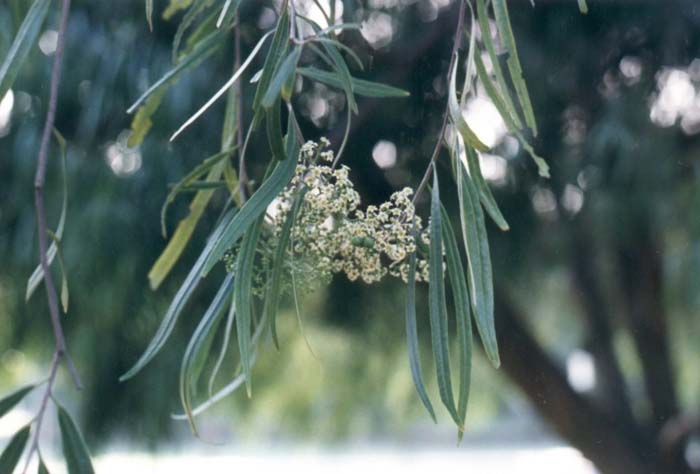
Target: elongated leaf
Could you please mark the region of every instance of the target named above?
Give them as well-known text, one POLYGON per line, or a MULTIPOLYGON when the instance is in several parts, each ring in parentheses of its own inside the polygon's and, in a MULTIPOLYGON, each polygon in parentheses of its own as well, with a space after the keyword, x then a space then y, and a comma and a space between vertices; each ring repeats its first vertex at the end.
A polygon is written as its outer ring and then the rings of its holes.
POLYGON ((284 143, 281 126, 281 99, 278 97, 272 107, 268 109, 266 117, 266 130, 270 149, 273 155, 274 159, 279 160, 285 159, 286 155, 284 147, 284 143))
POLYGON ((406 321, 407 343, 411 372, 414 385, 422 403, 435 423, 436 419, 433 407, 426 390, 421 372, 419 346, 417 331, 415 285, 416 287, 416 254, 414 251, 409 258, 409 269, 407 285, 405 316, 406 321))
POLYGON ((253 109, 255 113, 253 121, 254 127, 256 127, 263 115, 260 105, 264 95, 268 89, 274 73, 283 59, 288 46, 290 25, 287 7, 287 2, 283 2, 282 7, 270 48, 264 63, 258 83, 253 101, 253 109))
POLYGON ((253 268, 256 250, 264 216, 260 216, 246 232, 241 244, 236 264, 236 281, 234 285, 234 297, 236 308, 236 324, 241 361, 246 382, 246 391, 250 398, 252 389, 251 378, 251 363, 252 351, 251 347, 252 291, 253 268))
POLYGON ((325 37, 317 37, 314 41, 318 43, 326 43, 335 47, 344 52, 353 59, 357 65, 361 70, 364 70, 364 65, 355 51, 346 45, 337 40, 325 37))
POLYGON ((527 87, 524 80, 513 33, 511 27, 506 0, 492 0, 495 18, 498 30, 504 45, 508 52, 508 56, 507 63, 512 81, 525 117, 525 121, 535 137, 538 134, 537 125, 527 87))
MULTIPOLYGON (((221 161, 230 156, 236 148, 234 147, 221 152, 207 158, 193 169, 175 185, 171 189, 165 201, 161 210, 161 230, 164 237, 167 237, 166 220, 166 216, 168 207, 175 199, 178 194, 185 188, 191 185, 205 173, 209 172, 213 168, 221 161)), ((206 179, 205 183, 211 181, 206 179)))
POLYGON ((465 147, 466 157, 469 173, 479 192, 480 199, 482 204, 488 213, 501 230, 505 231, 509 230, 509 226, 502 214, 488 185, 482 175, 478 156, 476 151, 470 147, 465 147))
POLYGON ((229 347, 230 340, 233 330, 233 325, 235 318, 235 302, 233 299, 233 293, 231 295, 228 314, 222 342, 216 362, 209 377, 208 386, 208 395, 209 399, 213 397, 214 391, 214 384, 222 366, 229 347))
POLYGON ((0 400, 0 419, 6 414, 13 408, 30 392, 35 388, 35 385, 28 385, 17 390, 6 396, 0 400))
MULTIPOLYGON (((462 233, 468 261, 468 276, 471 306, 474 313, 477 325, 487 356, 495 367, 500 366, 500 361, 495 332, 493 308, 493 291, 492 272, 487 234, 486 232, 483 212, 479 202, 479 193, 470 176, 464 172, 463 166, 459 163, 454 163, 456 171, 462 233)), ((458 160, 457 156, 453 155, 453 160, 458 160)))
POLYGON ((37 474, 50 474, 48 469, 45 464, 43 458, 39 455, 37 474))
POLYGON ((47 231, 52 241, 52 242, 56 244, 58 261, 61 272, 61 287, 60 298, 63 312, 67 314, 69 305, 69 291, 67 277, 67 272, 65 263, 61 249, 61 242, 57 235, 49 230, 47 231))
POLYGON ((152 21, 154 6, 154 0, 145 0, 145 7, 146 17, 149 27, 150 30, 153 31, 153 19, 152 21))
POLYGON ((281 64, 279 68, 275 73, 265 94, 260 104, 266 109, 271 107, 279 96, 283 86, 295 73, 297 64, 299 60, 302 50, 302 46, 296 46, 289 54, 281 64))
POLYGON ((89 451, 81 433, 68 413, 61 405, 57 406, 58 412, 58 421, 61 435, 63 451, 67 466, 68 474, 94 474, 94 470, 92 464, 89 451))
POLYGON ((170 0, 169 4, 163 12, 162 16, 164 20, 169 20, 180 11, 185 9, 189 7, 193 2, 193 0, 170 0))
MULTIPOLYGON (((190 205, 190 213, 178 225, 176 231, 166 247, 151 269, 148 276, 151 288, 156 289, 167 275, 178 260, 191 237, 198 222, 211 199, 213 194, 212 190, 201 190, 196 195, 190 205)), ((232 89, 227 95, 226 107, 224 117, 224 122, 222 128, 220 149, 224 151, 230 149, 235 146, 238 123, 237 119, 239 106, 236 91, 232 89)), ((239 204, 238 187, 238 179, 235 171, 232 167, 229 160, 225 160, 213 166, 205 180, 209 182, 217 182, 223 173, 235 203, 239 204)))
POLYGON ((478 53, 476 43, 476 20, 471 2, 467 2, 469 8, 471 23, 469 33, 465 30, 465 35, 469 36, 468 51, 466 61, 466 66, 465 79, 463 85, 459 103, 460 108, 464 109, 466 105, 467 99, 471 90, 473 81, 475 75, 474 66, 474 55, 478 53))
POLYGON ((588 12, 588 6, 586 0, 578 0, 578 5, 579 9, 582 14, 587 14, 588 12))
POLYGON ((12 437, 0 456, 0 474, 12 474, 26 446, 31 430, 31 425, 28 424, 19 431, 12 437))
MULTIPOLYGON (((187 244, 199 220, 210 200, 213 194, 214 190, 201 190, 196 194, 191 203, 189 209, 189 214, 183 219, 179 223, 172 237, 166 247, 152 267, 148 275, 150 286, 153 289, 158 288, 164 279, 178 260, 187 244)), ((206 178, 207 181, 218 181, 224 169, 225 162, 219 162, 210 170, 206 178)))
POLYGON ((226 36, 223 32, 217 31, 212 33, 198 43, 190 53, 181 58, 175 66, 169 70, 143 93, 128 109, 127 113, 131 114, 151 95, 166 84, 171 83, 178 79, 180 74, 185 71, 195 67, 208 57, 222 45, 226 36))
MULTIPOLYGON (((401 98, 410 96, 410 92, 398 88, 379 83, 364 80, 352 77, 351 79, 353 92, 361 96, 379 98, 401 98)), ((299 74, 312 80, 320 82, 333 87, 342 89, 343 86, 341 78, 335 73, 322 70, 312 67, 303 67, 296 70, 299 74)))
POLYGON ((546 178, 549 177, 549 167, 547 163, 543 158, 536 154, 533 148, 527 141, 521 132, 519 125, 514 120, 514 116, 508 109, 503 99, 487 73, 481 57, 477 55, 475 58, 477 73, 488 94, 494 105, 503 119, 510 133, 514 134, 521 144, 523 148, 531 157, 536 164, 538 168, 539 175, 546 178))
MULTIPOLYGON (((176 63, 179 55, 181 42, 186 32, 207 9, 212 6, 213 0, 193 0, 192 4, 179 23, 173 39, 171 51, 172 59, 173 63, 176 63)), ((214 15, 211 15, 211 21, 213 22, 214 15)))
POLYGON ((459 416, 456 410, 452 388, 449 355, 449 342, 443 264, 443 243, 441 217, 441 209, 439 187, 436 169, 433 169, 433 186, 431 196, 430 232, 429 291, 430 322, 432 339, 433 353, 435 360, 438 386, 441 399, 456 424, 460 423, 459 416))
POLYGON ((225 278, 215 297, 195 330, 187 346, 181 365, 179 387, 181 402, 187 416, 192 430, 196 435, 197 431, 192 414, 192 397, 195 392, 200 375, 210 351, 212 342, 221 320, 226 304, 231 298, 235 276, 230 272, 225 278))
POLYGON ((465 143, 481 151, 488 151, 489 147, 482 142, 469 126, 463 116, 456 94, 456 78, 458 61, 454 61, 454 65, 450 74, 448 97, 448 106, 451 120, 457 129, 465 143))
POLYGON ((228 89, 232 87, 244 72, 253 60, 263 45, 266 40, 273 32, 274 30, 265 34, 258 42, 244 62, 242 63, 240 67, 226 83, 194 114, 171 136, 170 141, 172 141, 210 108, 228 89))
POLYGON ((145 351, 136 363, 130 370, 120 377, 120 381, 126 380, 132 377, 136 374, 158 353, 169 337, 182 311, 201 279, 202 268, 214 247, 219 240, 225 228, 231 221, 235 215, 235 210, 231 210, 224 217, 222 221, 209 238, 205 247, 188 274, 185 280, 173 299, 154 337, 149 344, 145 351))
MULTIPOLYGON (((345 93, 348 106, 353 113, 357 113, 358 111, 357 105, 352 90, 352 79, 348 67, 335 44, 326 41, 322 41, 321 44, 326 52, 332 64, 331 64, 341 81, 342 88, 345 93)), ((320 25, 305 17, 305 20, 311 25, 317 35, 321 30, 320 25)))
POLYGON ((276 328, 276 319, 279 308, 279 304, 281 293, 281 288, 284 266, 286 259, 287 250, 289 246, 292 228, 304 199, 307 189, 305 189, 300 192, 289 213, 282 228, 272 264, 272 269, 269 280, 267 294, 265 300, 264 312, 270 324, 272 338, 276 348, 279 349, 279 345, 276 328))
POLYGON ((459 427, 459 440, 463 437, 470 387, 472 343, 471 316, 469 297, 465 276, 453 228, 450 223, 449 217, 443 207, 441 211, 447 269, 454 302, 459 353, 460 381, 457 406, 457 410, 461 423, 459 427))
MULTIPOLYGON (((232 4, 232 0, 226 0, 222 9, 220 13, 216 24, 217 28, 220 28, 223 22, 226 17, 228 11, 232 4)), ((235 6, 234 9, 236 8, 235 6)))
MULTIPOLYGON (((66 142, 64 138, 58 131, 54 129, 54 135, 59 145, 61 156, 62 190, 63 195, 61 211, 55 234, 59 241, 61 239, 64 231, 67 211, 68 199, 67 165, 66 142)), ((44 273, 41 264, 38 264, 29 278, 25 295, 25 300, 27 302, 43 279, 44 273)), ((56 241, 52 241, 48 249, 46 255, 49 268, 58 253, 58 245, 56 241)))
POLYGON ((50 0, 35 0, 27 13, 25 18, 19 28, 16 36, 0 67, 0 101, 12 86, 20 69, 27 57, 33 45, 35 45, 43 23, 47 15, 48 9, 50 4, 50 0))
MULTIPOLYGON (((504 106, 504 112, 500 115, 506 115, 514 122, 514 128, 518 129, 522 129, 522 124, 510 95, 501 64, 497 55, 491 32, 486 3, 486 0, 477 0, 477 16, 479 25, 481 32, 481 37, 492 65, 495 76, 503 97, 502 101, 504 106)), ((475 61, 483 62, 481 58, 480 54, 475 54, 475 61)))
POLYGON ((296 158, 282 160, 278 163, 268 179, 264 181, 260 187, 245 203, 240 210, 229 223, 216 243, 203 268, 202 273, 204 277, 221 258, 226 250, 238 241, 253 223, 265 210, 272 201, 292 179, 296 168, 296 158))

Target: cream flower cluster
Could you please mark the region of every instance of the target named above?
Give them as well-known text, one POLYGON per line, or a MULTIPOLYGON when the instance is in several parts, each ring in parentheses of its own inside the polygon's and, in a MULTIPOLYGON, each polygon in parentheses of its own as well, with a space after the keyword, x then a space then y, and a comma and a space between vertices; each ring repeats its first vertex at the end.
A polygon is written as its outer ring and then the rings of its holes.
MULTIPOLYGON (((308 142, 302 146, 294 178, 269 209, 270 231, 263 235, 261 266, 269 268, 271 256, 278 245, 286 221, 294 208, 298 208, 291 231, 290 244, 285 261, 285 273, 293 278, 298 289, 311 290, 320 284, 329 282, 334 274, 344 273, 351 282, 359 279, 369 284, 380 281, 387 274, 407 280, 410 254, 418 251, 416 280, 428 281, 428 264, 427 257, 428 233, 423 227, 411 200, 413 191, 409 188, 393 193, 388 201, 378 206, 368 206, 365 211, 359 210, 360 198, 350 178, 348 166, 332 167, 333 152, 326 149, 330 143, 322 138, 319 143, 308 142), (414 219, 419 242, 413 236, 414 219)), ((235 255, 234 249, 225 258, 230 272, 235 255)), ((263 281, 260 275, 266 272, 261 269, 256 278, 256 286, 263 281)), ((285 288, 289 289, 291 278, 285 278, 285 288)))

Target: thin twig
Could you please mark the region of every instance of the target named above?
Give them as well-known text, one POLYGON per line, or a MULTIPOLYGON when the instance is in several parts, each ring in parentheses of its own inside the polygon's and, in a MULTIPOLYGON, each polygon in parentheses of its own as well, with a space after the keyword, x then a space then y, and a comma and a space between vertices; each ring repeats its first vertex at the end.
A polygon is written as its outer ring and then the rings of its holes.
MULTIPOLYGON (((444 137, 448 122, 449 110, 449 105, 447 105, 444 112, 442 125, 434 148, 430 160, 423 177, 418 187, 415 192, 413 199, 414 205, 425 188, 435 167, 435 163, 439 155, 443 142, 444 137)), ((449 75, 453 68, 457 57, 457 53, 460 46, 464 27, 465 5, 465 0, 460 0, 460 8, 458 16, 458 23, 456 28, 450 63, 448 69, 448 78, 447 80, 449 88, 449 75)))
POLYGON ((47 257, 47 228, 45 207, 44 190, 50 138, 54 125, 57 106, 59 85, 61 78, 61 68, 65 44, 65 38, 70 8, 70 0, 62 0, 62 11, 56 49, 51 78, 49 104, 41 141, 34 184, 36 212, 41 266, 44 274, 44 280, 47 293, 50 314, 56 345, 56 351, 64 358, 78 389, 82 389, 82 384, 73 364, 67 353, 65 339, 60 317, 55 284, 50 269, 47 257))
POLYGON ((60 353, 56 350, 53 355, 48 379, 46 389, 43 396, 39 411, 36 417, 36 427, 32 443, 26 457, 26 461, 23 474, 27 472, 31 460, 34 453, 38 451, 38 446, 40 433, 45 412, 52 393, 52 389, 57 373, 58 366, 60 362, 60 353))
POLYGON ((62 357, 65 362, 78 389, 82 389, 82 385, 76 369, 67 352, 65 338, 60 318, 56 289, 47 256, 48 236, 45 207, 44 190, 48 156, 51 134, 54 127, 58 98, 62 63, 65 47, 65 40, 70 10, 70 0, 62 0, 62 10, 56 48, 52 70, 48 108, 42 135, 37 161, 37 166, 34 183, 36 213, 41 267, 44 275, 44 281, 47 294, 49 310, 55 341, 55 348, 44 394, 36 420, 37 425, 32 445, 27 455, 27 461, 24 472, 26 472, 33 454, 37 451, 42 423, 55 381, 59 364, 62 357))

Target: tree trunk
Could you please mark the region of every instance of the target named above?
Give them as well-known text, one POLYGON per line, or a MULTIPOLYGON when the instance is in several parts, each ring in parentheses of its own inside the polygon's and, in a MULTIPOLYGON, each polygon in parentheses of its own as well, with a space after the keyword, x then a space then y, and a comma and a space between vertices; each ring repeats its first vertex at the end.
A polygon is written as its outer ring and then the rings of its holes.
POLYGON ((529 332, 515 308, 503 291, 499 291, 496 298, 496 318, 503 371, 516 383, 547 422, 565 439, 592 461, 603 474, 682 474, 690 471, 684 463, 669 462, 660 457, 655 443, 641 441, 642 437, 631 438, 625 431, 616 415, 601 410, 590 401, 572 389, 562 371, 529 332))

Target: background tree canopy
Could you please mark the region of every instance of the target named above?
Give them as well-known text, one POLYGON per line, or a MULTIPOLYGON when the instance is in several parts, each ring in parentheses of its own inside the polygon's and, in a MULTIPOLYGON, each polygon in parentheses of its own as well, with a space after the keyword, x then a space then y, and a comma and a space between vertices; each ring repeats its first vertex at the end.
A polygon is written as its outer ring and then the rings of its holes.
MULTIPOLYGON (((477 424, 507 409, 515 393, 525 396, 554 430, 594 461, 602 473, 698 472, 691 453, 698 434, 700 297, 699 143, 700 123, 700 9, 694 0, 589 2, 589 14, 581 15, 574 0, 510 1, 510 15, 540 134, 532 143, 550 165, 551 178, 543 180, 482 89, 466 106, 467 121, 494 151, 481 157, 482 169, 511 228, 507 233, 488 222, 495 288, 496 318, 502 366, 497 372, 476 356, 468 419, 477 424), (592 360, 595 379, 584 376, 592 360)), ((214 206, 207 212, 180 262, 156 293, 148 289, 147 272, 164 247, 158 215, 169 186, 219 149, 224 107, 222 100, 172 144, 169 136, 232 74, 234 45, 227 43, 198 67, 183 75, 164 97, 147 138, 138 148, 127 147, 131 118, 125 109, 171 67, 171 46, 181 14, 166 22, 157 14, 150 34, 141 2, 74 1, 56 127, 68 140, 69 205, 62 247, 71 289, 69 316, 64 320, 71 350, 86 387, 78 398, 65 383, 65 399, 77 404, 91 446, 126 432, 154 444, 178 426, 169 415, 179 410, 177 379, 183 349, 219 285, 205 280, 165 349, 141 376, 119 384, 118 379, 141 354, 219 214, 214 206)), ((288 301, 279 320, 281 351, 263 354, 257 362, 255 397, 238 394, 212 412, 240 426, 282 436, 300 432, 325 437, 390 432, 426 416, 413 390, 406 355, 403 312, 405 284, 389 280, 370 286, 336 277, 330 285, 303 300, 306 335, 318 359, 310 356, 288 301)), ((411 96, 401 99, 360 98, 344 157, 364 205, 380 203, 406 185, 417 187, 435 143, 447 98, 446 77, 459 1, 343 1, 343 19, 365 22, 362 31, 345 31, 342 37, 367 67, 352 74, 407 90, 411 96)), ((0 343, 1 393, 40 373, 49 355, 45 296, 39 293, 24 303, 26 279, 38 261, 32 186, 58 15, 52 7, 38 43, 0 107, 0 343)), ((306 84, 298 100, 303 136, 341 142, 344 130, 343 95, 335 88, 306 84)), ((243 1, 239 14, 244 58, 276 20, 272 4, 243 1)), ((0 6, 0 57, 4 57, 31 1, 11 0, 0 6)), ((55 222, 61 208, 60 151, 54 145, 48 172, 49 217, 55 222)), ((249 144, 250 176, 261 176, 269 153, 264 134, 249 144)), ((427 294, 418 288, 420 341, 428 346, 427 294)), ((170 223, 186 215, 188 199, 182 195, 170 206, 170 223)), ((437 399, 437 387, 427 362, 423 364, 432 398, 437 399)), ((440 184, 444 197, 458 192, 446 178, 440 184)), ((416 204, 421 215, 429 215, 427 194, 416 204)), ((245 85, 260 67, 261 56, 244 75, 245 85)), ((252 104, 254 88, 244 86, 243 104, 252 104)), ((227 197, 223 192, 213 195, 219 210, 227 197)), ((450 415, 438 409, 438 419, 446 423, 450 415)), ((247 106, 243 121, 253 119, 247 106)))

